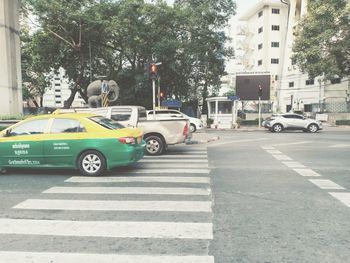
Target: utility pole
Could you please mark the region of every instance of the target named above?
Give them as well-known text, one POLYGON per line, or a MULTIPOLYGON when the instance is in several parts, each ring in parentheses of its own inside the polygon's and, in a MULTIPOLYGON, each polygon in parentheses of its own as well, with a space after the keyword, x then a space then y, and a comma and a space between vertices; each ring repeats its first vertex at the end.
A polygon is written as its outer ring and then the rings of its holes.
POLYGON ((259 117, 258 115, 259 121, 259 130, 261 127, 261 103, 262 91, 262 87, 263 86, 259 85, 258 90, 258 96, 259 100, 258 105, 259 115, 258 113, 259 117))

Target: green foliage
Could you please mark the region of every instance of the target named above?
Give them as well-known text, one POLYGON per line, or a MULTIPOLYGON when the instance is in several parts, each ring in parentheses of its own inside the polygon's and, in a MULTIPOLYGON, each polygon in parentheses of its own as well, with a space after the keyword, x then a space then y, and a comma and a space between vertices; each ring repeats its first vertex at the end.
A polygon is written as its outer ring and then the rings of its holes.
POLYGON ((1 117, 0 115, 0 120, 22 120, 26 118, 27 118, 27 116, 21 115, 2 115, 1 117))
POLYGON ((350 125, 350 120, 336 120, 336 125, 350 125))
POLYGON ((4 130, 5 129, 7 128, 3 126, 0 126, 0 131, 4 130))
POLYGON ((350 75, 350 15, 350 2, 345 0, 314 0, 308 2, 308 13, 301 22, 293 48, 295 54, 293 57, 297 62, 303 72, 307 72, 311 78, 322 75, 327 79, 331 79, 337 76, 341 77, 350 75))
POLYGON ((165 1, 155 1, 151 3, 140 0, 101 1, 93 0, 72 1, 68 0, 23 0, 23 9, 30 10, 37 18, 39 26, 31 38, 35 40, 30 51, 39 58, 46 57, 45 65, 46 73, 56 72, 61 66, 65 71, 67 76, 72 83, 72 95, 67 103, 68 107, 78 91, 86 100, 86 88, 91 79, 98 75, 106 75, 108 79, 116 80, 121 89, 119 104, 136 104, 150 107, 152 102, 152 89, 151 82, 144 77, 145 64, 153 59, 163 64, 159 67, 160 85, 169 97, 187 101, 192 101, 208 97, 210 87, 214 93, 220 87, 220 80, 224 73, 224 63, 225 59, 233 56, 233 50, 225 47, 225 43, 228 39, 223 31, 231 15, 235 13, 236 6, 232 0, 215 0, 175 2, 174 6, 168 6, 165 1))

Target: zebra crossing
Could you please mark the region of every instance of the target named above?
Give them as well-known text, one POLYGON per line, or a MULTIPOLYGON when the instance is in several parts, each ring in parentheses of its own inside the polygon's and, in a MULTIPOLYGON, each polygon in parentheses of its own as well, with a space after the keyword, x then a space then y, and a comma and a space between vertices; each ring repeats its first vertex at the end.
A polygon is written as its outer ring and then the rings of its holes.
POLYGON ((32 214, 24 218, 0 218, 0 235, 21 237, 20 240, 13 238, 19 246, 9 245, 9 249, 0 248, 0 262, 39 262, 78 262, 159 263, 214 263, 214 257, 208 254, 210 243, 213 237, 211 192, 207 148, 194 146, 190 148, 180 148, 161 156, 148 156, 132 167, 120 169, 105 177, 90 177, 74 176, 67 179, 59 185, 55 185, 44 190, 41 194, 14 205, 11 209, 32 214))

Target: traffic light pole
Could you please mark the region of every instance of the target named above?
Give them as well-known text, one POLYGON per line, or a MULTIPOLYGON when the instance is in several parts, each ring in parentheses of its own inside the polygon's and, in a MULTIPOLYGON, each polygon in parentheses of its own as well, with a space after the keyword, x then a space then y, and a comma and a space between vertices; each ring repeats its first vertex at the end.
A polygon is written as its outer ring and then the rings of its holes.
POLYGON ((155 91, 156 87, 155 78, 153 78, 152 81, 153 98, 153 117, 154 121, 156 119, 155 116, 155 102, 156 104, 155 91))
POLYGON ((259 121, 259 130, 261 127, 261 98, 259 95, 259 106, 258 104, 259 112, 259 117, 258 115, 259 121))

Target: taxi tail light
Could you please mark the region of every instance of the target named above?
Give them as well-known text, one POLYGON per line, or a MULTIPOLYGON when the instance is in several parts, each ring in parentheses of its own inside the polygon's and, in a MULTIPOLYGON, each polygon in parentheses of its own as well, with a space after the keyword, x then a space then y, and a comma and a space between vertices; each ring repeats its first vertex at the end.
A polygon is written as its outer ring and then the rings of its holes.
POLYGON ((124 144, 132 144, 132 145, 136 143, 135 138, 131 137, 120 137, 122 138, 118 138, 119 142, 123 143, 124 144))
POLYGON ((187 123, 186 121, 186 124, 183 130, 183 135, 187 137, 189 133, 188 121, 187 123))

